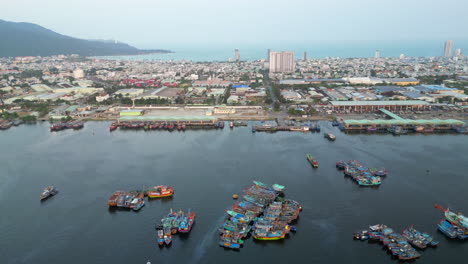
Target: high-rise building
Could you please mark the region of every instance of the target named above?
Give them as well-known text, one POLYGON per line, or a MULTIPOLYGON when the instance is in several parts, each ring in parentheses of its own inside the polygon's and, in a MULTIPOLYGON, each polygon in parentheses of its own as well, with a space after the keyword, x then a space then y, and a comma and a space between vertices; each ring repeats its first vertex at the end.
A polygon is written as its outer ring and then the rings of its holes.
POLYGON ((304 52, 303 56, 303 60, 306 61, 307 59, 307 52, 304 52))
POLYGON ((269 62, 269 68, 271 73, 282 73, 293 72, 295 68, 295 65, 294 52, 290 51, 281 51, 279 52, 275 51, 271 51, 269 54, 270 59, 269 62))
POLYGON ((267 49, 267 60, 269 63, 270 59, 270 55, 271 49, 267 49))
POLYGON ((459 57, 458 58, 462 57, 462 55, 461 48, 460 50, 459 48, 455 50, 455 57, 459 57))
POLYGON ((375 52, 375 58, 380 58, 380 52, 381 51, 377 50, 375 52))
POLYGON ((452 55, 453 41, 451 40, 447 40, 445 43, 444 53, 444 57, 451 57, 452 55))
POLYGON ((405 57, 406 56, 402 53, 401 55, 400 53, 399 59, 404 59, 405 57))
POLYGON ((240 61, 240 53, 238 49, 236 49, 234 50, 235 54, 235 61, 238 62, 240 61))

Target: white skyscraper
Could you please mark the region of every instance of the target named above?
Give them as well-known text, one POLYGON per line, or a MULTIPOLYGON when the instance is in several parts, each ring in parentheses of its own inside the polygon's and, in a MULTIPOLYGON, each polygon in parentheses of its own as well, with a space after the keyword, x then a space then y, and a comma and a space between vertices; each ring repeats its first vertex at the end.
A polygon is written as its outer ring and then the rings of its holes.
POLYGON ((270 59, 270 55, 271 49, 268 49, 267 52, 267 60, 269 63, 270 59))
POLYGON ((462 55, 461 48, 460 50, 459 48, 455 50, 455 57, 459 57, 458 58, 462 57, 462 55))
POLYGON ((240 61, 240 53, 238 49, 233 50, 235 51, 235 61, 238 62, 240 61))
POLYGON ((405 55, 404 54, 400 54, 399 59, 404 59, 405 57, 405 55))
POLYGON ((377 50, 375 52, 375 58, 380 58, 380 52, 381 51, 377 50))
POLYGON ((295 65, 294 52, 290 51, 283 51, 279 52, 275 51, 271 51, 269 55, 270 59, 269 64, 269 68, 271 73, 282 73, 293 72, 295 68, 295 65))
POLYGON ((446 57, 451 57, 452 55, 453 42, 452 40, 448 40, 445 42, 444 55, 446 57))

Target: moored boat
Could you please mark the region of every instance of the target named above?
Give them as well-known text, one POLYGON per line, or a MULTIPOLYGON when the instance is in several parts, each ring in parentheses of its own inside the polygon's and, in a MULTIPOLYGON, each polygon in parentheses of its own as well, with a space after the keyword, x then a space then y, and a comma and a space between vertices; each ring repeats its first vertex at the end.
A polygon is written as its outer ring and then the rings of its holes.
POLYGON ((179 224, 179 226, 178 231, 181 233, 186 233, 190 232, 195 221, 195 213, 189 209, 188 213, 187 213, 179 224))
POLYGON ((229 122, 229 127, 232 128, 234 127, 234 123, 233 122, 229 122))
POLYGON ((157 241, 159 245, 159 246, 163 246, 165 242, 163 227, 162 225, 158 225, 156 228, 157 234, 157 241))
POLYGON ((108 200, 108 205, 111 206, 117 206, 117 202, 120 196, 124 194, 124 191, 120 190, 119 190, 115 192, 110 196, 110 198, 108 200))

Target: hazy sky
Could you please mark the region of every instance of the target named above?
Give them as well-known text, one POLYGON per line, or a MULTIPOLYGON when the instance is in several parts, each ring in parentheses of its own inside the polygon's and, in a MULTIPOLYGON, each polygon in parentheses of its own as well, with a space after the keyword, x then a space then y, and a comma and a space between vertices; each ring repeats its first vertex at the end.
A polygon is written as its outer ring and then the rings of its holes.
POLYGON ((214 43, 271 43, 286 42, 291 43, 363 40, 404 41, 423 40, 468 40, 468 30, 468 0, 462 0, 307 0, 108 0, 0 0, 0 19, 11 21, 36 23, 62 34, 87 39, 116 39, 139 47, 168 48, 172 45, 214 43))

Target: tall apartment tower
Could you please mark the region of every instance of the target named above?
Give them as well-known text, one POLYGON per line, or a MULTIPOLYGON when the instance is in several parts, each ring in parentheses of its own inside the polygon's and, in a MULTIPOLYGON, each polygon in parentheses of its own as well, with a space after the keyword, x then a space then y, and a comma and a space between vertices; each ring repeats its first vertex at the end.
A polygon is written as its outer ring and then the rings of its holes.
POLYGON ((269 63, 270 59, 270 55, 271 49, 267 49, 267 60, 269 63))
POLYGON ((460 48, 459 48, 455 50, 455 57, 459 57, 458 58, 462 57, 462 53, 460 48))
POLYGON ((269 54, 270 59, 269 62, 269 69, 271 73, 283 73, 294 72, 295 68, 295 65, 294 52, 290 51, 281 51, 279 52, 275 51, 271 51, 269 54))
POLYGON ((451 57, 452 54, 453 42, 452 40, 447 40, 445 43, 444 53, 444 57, 451 57))
POLYGON ((377 50, 375 52, 375 58, 380 58, 380 52, 381 51, 377 50))
POLYGON ((306 61, 307 59, 307 52, 304 52, 303 56, 303 60, 306 61))
POLYGON ((238 62, 240 61, 240 53, 238 49, 236 49, 234 50, 235 54, 234 53, 235 57, 235 61, 238 62))

